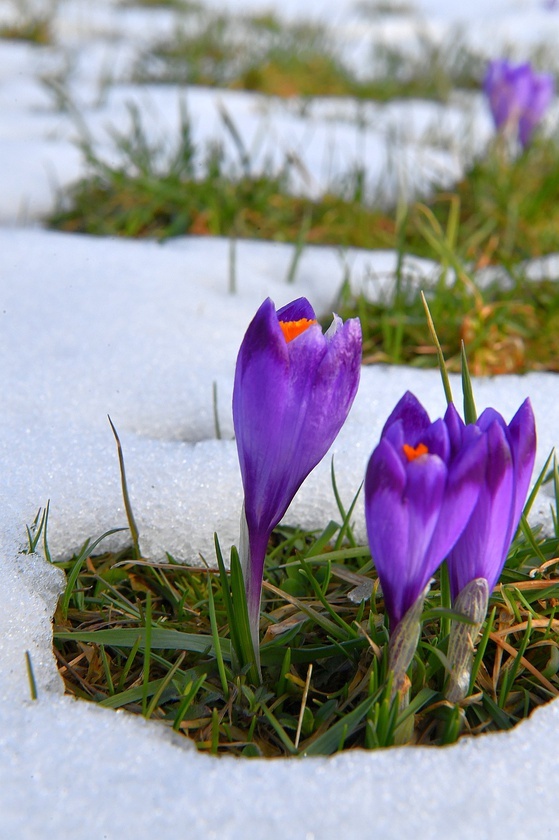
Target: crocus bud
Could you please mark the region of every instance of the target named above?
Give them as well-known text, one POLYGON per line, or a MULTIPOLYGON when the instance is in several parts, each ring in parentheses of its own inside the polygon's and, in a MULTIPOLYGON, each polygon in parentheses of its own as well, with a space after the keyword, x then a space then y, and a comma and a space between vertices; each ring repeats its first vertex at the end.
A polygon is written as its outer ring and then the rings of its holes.
POLYGON ((369 543, 382 589, 391 632, 390 666, 394 672, 394 687, 402 687, 417 643, 421 605, 433 574, 461 534, 475 505, 485 470, 486 443, 480 430, 473 430, 465 435, 460 446, 452 450, 449 429, 456 424, 457 412, 453 405, 449 406, 444 418, 431 423, 428 414, 415 397, 409 391, 399 402, 384 427, 380 442, 370 458, 365 481, 365 511, 369 543), (401 624, 406 628, 406 639, 402 638, 401 624))
POLYGON ((258 649, 258 628, 263 568, 268 540, 273 529, 281 520, 300 485, 327 452, 345 421, 358 388, 361 360, 361 328, 358 318, 343 322, 337 315, 324 335, 310 303, 303 297, 277 311, 269 298, 261 305, 246 332, 237 359, 233 397, 233 417, 244 492, 244 511, 242 517, 240 555, 244 574, 249 616, 254 644, 258 649))
MULTIPOLYGON (((472 592, 472 582, 485 580, 488 596, 500 577, 511 543, 518 526, 530 483, 536 452, 536 437, 535 420, 529 399, 522 404, 508 426, 500 414, 493 409, 484 411, 474 425, 466 426, 461 421, 453 427, 453 445, 460 447, 463 436, 470 434, 470 429, 477 428, 487 441, 487 455, 484 475, 480 484, 477 501, 466 526, 447 558, 454 608, 475 622, 470 631, 470 650, 472 650, 485 614, 478 620, 472 592)), ((455 702, 466 696, 471 668, 471 655, 468 663, 460 665, 457 660, 463 649, 451 637, 463 633, 463 628, 453 621, 450 644, 451 683, 449 689, 455 702)))

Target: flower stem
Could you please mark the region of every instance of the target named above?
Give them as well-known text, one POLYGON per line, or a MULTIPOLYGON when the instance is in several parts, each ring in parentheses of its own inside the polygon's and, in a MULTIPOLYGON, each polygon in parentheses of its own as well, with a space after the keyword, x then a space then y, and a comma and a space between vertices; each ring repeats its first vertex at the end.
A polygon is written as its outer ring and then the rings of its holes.
POLYGON ((260 674, 259 628, 263 569, 267 539, 261 540, 262 545, 258 544, 256 552, 251 545, 244 504, 241 513, 239 548, 239 560, 243 579, 250 632, 254 654, 254 659, 258 673, 260 674))
POLYGON ((400 695, 400 710, 406 707, 409 683, 406 673, 416 651, 421 628, 421 617, 424 601, 430 585, 428 585, 404 615, 391 635, 389 643, 389 658, 388 667, 393 673, 392 696, 400 695))

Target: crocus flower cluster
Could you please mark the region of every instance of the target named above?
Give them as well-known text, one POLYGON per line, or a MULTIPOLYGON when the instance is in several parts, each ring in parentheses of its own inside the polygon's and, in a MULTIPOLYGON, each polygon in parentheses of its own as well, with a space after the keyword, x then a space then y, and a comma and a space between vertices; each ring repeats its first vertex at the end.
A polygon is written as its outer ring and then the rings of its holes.
POLYGON ((258 649, 258 628, 263 568, 268 541, 272 531, 282 518, 302 482, 328 451, 344 422, 357 392, 361 361, 361 330, 359 319, 349 319, 344 325, 337 315, 324 335, 310 303, 303 297, 277 311, 269 298, 261 305, 247 330, 238 355, 233 392, 233 418, 244 492, 244 508, 241 524, 240 558, 245 580, 249 617, 254 644, 258 649))
POLYGON ((494 60, 489 63, 482 87, 487 97, 497 131, 507 136, 517 137, 523 148, 529 145, 535 128, 541 121, 552 100, 554 92, 554 80, 550 74, 536 73, 529 63, 514 65, 506 60, 494 60))
MULTIPOLYGON (((365 509, 370 546, 383 591, 391 632, 389 664, 394 674, 394 690, 403 691, 406 672, 417 644, 421 608, 432 574, 447 556, 455 608, 481 623, 485 614, 488 595, 499 577, 520 518, 535 458, 535 422, 529 401, 524 402, 509 426, 495 410, 487 409, 475 424, 465 425, 452 404, 448 406, 444 419, 431 423, 425 410, 412 394, 406 393, 390 416, 369 462, 365 485, 365 509)), ((457 631, 457 640, 451 683, 465 686, 473 637, 457 631)), ((458 691, 453 686, 452 693, 458 700, 458 691)))
MULTIPOLYGON (((393 676, 393 693, 405 698, 406 673, 417 646, 423 602, 435 570, 447 559, 454 610, 467 616, 469 623, 453 621, 448 653, 450 671, 447 698, 459 702, 468 690, 473 646, 487 609, 488 597, 499 578, 524 505, 535 458, 536 439, 534 418, 529 399, 524 402, 509 425, 496 410, 486 409, 475 423, 465 424, 451 402, 443 418, 432 422, 417 398, 409 392, 401 398, 384 426, 379 443, 370 457, 365 480, 365 515, 371 552, 378 571, 390 627, 389 666, 393 676)), ((264 301, 249 326, 238 354, 233 395, 233 417, 244 491, 240 551, 252 638, 257 653, 262 577, 268 540, 303 481, 326 453, 346 419, 358 387, 361 358, 361 329, 357 318, 344 323, 336 315, 329 330, 323 334, 310 303, 302 297, 277 311, 271 299, 264 301)))

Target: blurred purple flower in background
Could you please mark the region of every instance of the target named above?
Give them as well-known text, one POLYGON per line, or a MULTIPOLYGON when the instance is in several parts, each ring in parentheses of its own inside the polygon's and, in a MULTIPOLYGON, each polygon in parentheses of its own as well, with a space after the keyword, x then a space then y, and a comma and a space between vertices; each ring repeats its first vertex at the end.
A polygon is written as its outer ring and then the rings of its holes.
POLYGON ((398 403, 384 427, 379 444, 371 455, 365 478, 365 512, 369 542, 373 559, 378 572, 390 625, 389 666, 394 675, 394 690, 401 692, 405 685, 405 675, 417 646, 422 605, 431 577, 461 534, 477 501, 484 475, 487 444, 481 431, 472 426, 466 428, 459 448, 452 448, 449 429, 461 422, 453 405, 449 405, 444 418, 431 423, 428 414, 413 394, 407 392, 398 403))
POLYGON ((237 360, 233 396, 233 418, 244 491, 244 510, 241 523, 240 558, 245 581, 249 616, 255 649, 258 650, 258 629, 263 568, 268 541, 272 531, 282 518, 302 482, 327 452, 346 419, 358 388, 361 362, 361 327, 358 319, 350 319, 344 324, 336 314, 331 327, 323 334, 310 303, 303 297, 277 311, 269 297, 259 308, 244 337, 237 360))
POLYGON ((535 72, 529 63, 514 65, 503 59, 489 62, 483 84, 483 89, 487 97, 496 128, 500 133, 511 136, 517 136, 524 149, 530 143, 534 129, 542 119, 552 100, 554 93, 554 80, 550 74, 535 72))

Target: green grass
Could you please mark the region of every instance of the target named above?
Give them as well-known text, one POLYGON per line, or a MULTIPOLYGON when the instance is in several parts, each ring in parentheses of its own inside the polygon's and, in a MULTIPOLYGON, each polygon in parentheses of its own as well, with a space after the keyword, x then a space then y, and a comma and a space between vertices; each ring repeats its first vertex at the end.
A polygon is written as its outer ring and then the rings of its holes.
POLYGON ((91 173, 68 190, 47 222, 58 229, 104 235, 167 237, 184 234, 238 236, 279 241, 297 241, 304 222, 306 243, 347 247, 404 249, 408 253, 430 257, 438 256, 425 234, 426 223, 445 229, 451 212, 457 212, 457 230, 452 246, 457 257, 480 269, 495 263, 511 269, 521 261, 559 251, 559 147, 553 140, 538 142, 516 160, 504 162, 494 149, 486 158, 477 160, 452 192, 437 190, 429 201, 412 203, 399 218, 396 210, 386 211, 364 192, 363 171, 349 172, 339 187, 316 200, 293 195, 291 188, 296 163, 288 161, 280 172, 252 174, 250 160, 240 140, 240 161, 236 172, 225 166, 220 146, 207 149, 201 173, 196 168, 195 159, 200 157, 192 142, 187 118, 183 123, 179 141, 162 165, 163 151, 157 144, 149 144, 135 112, 132 132, 114 139, 123 162, 115 167, 104 163, 89 146, 85 150, 91 173))
MULTIPOLYGON (((519 373, 535 370, 559 371, 559 288, 556 280, 528 281, 520 274, 516 279, 510 278, 510 285, 503 287, 502 280, 496 280, 482 290, 465 275, 456 283, 448 284, 442 279, 431 281, 422 279, 421 290, 425 293, 435 320, 439 325, 438 332, 449 370, 460 371, 461 341, 466 342, 469 348, 469 363, 472 374, 478 376, 519 373)), ((437 359, 424 324, 424 314, 417 277, 408 275, 402 267, 396 289, 383 299, 373 302, 364 294, 354 295, 344 285, 336 308, 343 318, 359 315, 362 324, 364 363, 405 364, 423 368, 437 366, 437 359)))
POLYGON ((559 146, 556 138, 536 140, 524 153, 513 159, 509 158, 497 142, 486 156, 477 160, 456 186, 451 195, 439 194, 429 204, 440 224, 446 223, 449 202, 455 195, 460 204, 459 228, 456 242, 457 252, 480 268, 495 263, 506 267, 525 260, 559 251, 559 207, 555 197, 559 194, 559 146))
POLYGON ((103 235, 150 236, 161 238, 189 233, 232 236, 297 242, 304 221, 307 243, 374 248, 390 248, 429 257, 438 256, 425 233, 426 227, 445 229, 451 218, 455 229, 451 245, 456 257, 480 269, 495 263, 508 268, 526 260, 559 250, 559 144, 553 139, 540 139, 516 159, 506 159, 497 143, 468 170, 452 192, 435 189, 428 202, 414 202, 407 207, 386 211, 365 188, 365 171, 349 171, 332 190, 316 200, 293 195, 291 187, 298 161, 287 161, 281 170, 253 172, 252 162, 231 116, 223 109, 222 118, 238 149, 238 164, 226 166, 219 144, 198 150, 193 143, 188 116, 183 114, 179 135, 174 144, 148 140, 138 110, 131 108, 131 127, 128 132, 113 134, 114 146, 121 163, 110 166, 100 158, 87 140, 82 147, 90 173, 59 197, 58 207, 47 221, 54 228, 103 235))
POLYGON ((47 222, 52 228, 100 235, 149 236, 161 239, 184 234, 233 236, 296 242, 304 225, 308 242, 364 246, 370 242, 370 231, 378 231, 381 225, 370 223, 384 219, 389 229, 381 241, 387 246, 391 241, 395 223, 376 210, 363 203, 361 173, 351 174, 352 186, 346 185, 346 196, 332 193, 317 202, 293 196, 290 190, 295 162, 289 162, 278 172, 253 173, 250 157, 229 114, 223 110, 223 120, 238 149, 238 162, 232 167, 225 164, 221 147, 215 144, 203 150, 194 148, 188 116, 183 113, 179 137, 172 148, 159 141, 148 141, 138 110, 130 108, 132 125, 129 132, 114 135, 114 146, 121 163, 113 166, 105 163, 86 140, 82 147, 90 174, 59 197, 58 206, 47 222), (355 210, 359 218, 347 219, 348 210, 355 210))
POLYGON ((383 299, 352 295, 344 283, 338 306, 345 317, 360 314, 365 340, 365 361, 436 365, 425 329, 418 281, 405 273, 405 254, 427 257, 441 264, 442 271, 420 281, 441 331, 441 340, 451 367, 457 367, 461 339, 469 345, 473 374, 524 372, 528 370, 559 370, 559 295, 554 277, 528 283, 523 261, 559 251, 559 147, 553 139, 541 139, 516 159, 507 158, 497 142, 484 159, 477 160, 452 192, 436 190, 429 200, 386 211, 365 194, 363 172, 350 172, 343 186, 315 200, 294 195, 291 189, 296 162, 287 162, 281 171, 256 173, 230 115, 223 113, 224 122, 238 148, 238 163, 226 167, 220 146, 208 147, 204 161, 192 141, 188 118, 184 114, 179 139, 173 148, 148 141, 138 112, 132 109, 132 129, 113 138, 121 164, 106 165, 87 143, 83 147, 90 173, 60 197, 58 206, 47 222, 53 228, 96 235, 164 238, 187 234, 259 239, 294 243, 298 257, 308 244, 395 250, 399 256, 395 288, 383 299), (498 279, 488 283, 485 270, 499 266, 498 279))
POLYGON ((175 36, 156 45, 141 57, 134 72, 135 81, 199 85, 247 90, 283 97, 340 96, 371 100, 386 101, 396 97, 418 97, 446 101, 455 88, 478 88, 484 69, 484 60, 464 44, 456 33, 442 45, 424 36, 413 53, 371 42, 369 67, 361 67, 358 74, 343 57, 335 40, 326 28, 315 23, 288 24, 272 13, 263 15, 231 15, 193 9, 179 19, 175 36))
POLYGON ((195 235, 226 236, 296 243, 303 227, 307 244, 335 244, 359 247, 389 247, 394 240, 394 221, 381 212, 331 192, 317 202, 290 194, 289 165, 275 174, 240 174, 233 179, 226 173, 220 151, 206 159, 204 176, 200 179, 185 171, 181 173, 174 169, 161 175, 147 171, 132 175, 125 171, 104 171, 101 165, 94 175, 72 187, 48 220, 49 226, 56 229, 105 236, 154 237, 160 239, 188 234, 195 235))
MULTIPOLYGON (((104 236, 151 237, 159 239, 182 235, 218 236, 294 243, 294 258, 289 280, 295 275, 298 260, 307 244, 396 250, 398 261, 394 290, 384 298, 374 294, 352 294, 341 276, 340 308, 344 317, 360 314, 365 340, 365 361, 427 365, 437 364, 425 329, 419 282, 406 274, 406 255, 424 256, 441 264, 441 271, 420 281, 437 322, 451 370, 459 366, 460 340, 468 343, 473 374, 518 373, 530 370, 559 370, 559 296, 553 275, 535 283, 526 281, 525 261, 559 252, 559 139, 538 137, 526 151, 514 157, 497 139, 450 191, 435 186, 429 199, 387 208, 369 187, 365 170, 350 170, 316 200, 293 194, 302 162, 288 158, 280 170, 256 168, 231 115, 222 109, 222 120, 239 154, 236 162, 225 162, 221 146, 194 147, 188 117, 184 113, 177 139, 150 142, 138 111, 131 108, 131 129, 113 136, 117 165, 106 164, 87 140, 82 143, 89 174, 59 197, 58 206, 47 221, 52 228, 104 236), (489 282, 487 272, 499 267, 497 280, 489 282)), ((374 78, 355 80, 336 53, 330 34, 318 26, 285 24, 273 14, 233 19, 186 4, 181 20, 186 22, 174 43, 149 58, 146 67, 158 66, 164 80, 247 88, 282 95, 347 95, 389 99, 402 94, 444 98, 457 87, 477 86, 484 67, 455 38, 451 45, 435 45, 425 38, 414 57, 386 48, 376 49, 374 78), (369 85, 381 84, 382 91, 374 92, 369 85)))
MULTIPOLYGON (((390 700, 390 684, 387 680, 387 632, 383 602, 368 548, 355 544, 345 510, 340 509, 341 524, 330 522, 320 535, 280 526, 272 536, 266 565, 261 630, 262 681, 244 656, 239 625, 230 624, 230 600, 236 588, 225 573, 185 567, 172 560, 162 566, 138 561, 131 552, 90 556, 85 546, 79 557, 57 565, 66 570, 70 583, 53 620, 55 652, 67 692, 106 707, 145 715, 193 739, 200 750, 214 754, 254 756, 325 755, 356 747, 375 748, 402 742, 402 732, 411 730, 411 743, 433 745, 449 744, 461 736, 511 728, 536 708, 559 694, 559 623, 555 617, 559 586, 557 567, 558 535, 543 539, 535 532, 521 532, 512 546, 500 584, 493 593, 478 648, 471 691, 461 707, 446 702, 443 692, 446 676, 444 665, 450 617, 438 574, 426 601, 419 649, 408 673, 411 682, 410 705, 402 712, 390 700)), ((36 546, 39 518, 29 532, 36 546)))
POLYGON ((417 203, 401 216, 394 245, 401 255, 411 252, 438 260, 442 270, 430 281, 422 277, 420 290, 418 279, 406 273, 404 260, 400 258, 393 289, 386 298, 372 301, 370 295, 353 295, 347 282, 342 288, 338 309, 346 317, 359 313, 364 333, 364 361, 433 366, 437 363, 431 342, 426 339, 421 291, 426 294, 450 370, 460 370, 461 341, 469 347, 470 369, 474 375, 521 373, 531 370, 559 371, 559 289, 556 276, 534 282, 527 279, 523 261, 559 252, 559 217, 554 196, 559 186, 558 149, 553 141, 541 141, 515 160, 505 159, 499 146, 473 166, 451 194, 437 193, 428 205, 417 203), (486 272, 493 269, 493 280, 486 272))
POLYGON ((231 16, 226 14, 202 13, 187 16, 183 25, 179 25, 174 39, 160 43, 147 53, 137 65, 134 77, 139 82, 159 82, 223 87, 258 91, 282 96, 309 95, 328 89, 334 94, 350 94, 359 88, 336 55, 333 44, 325 29, 314 25, 300 24, 284 25, 274 15, 252 16, 231 16))

